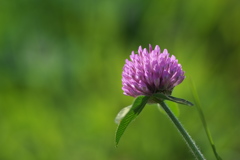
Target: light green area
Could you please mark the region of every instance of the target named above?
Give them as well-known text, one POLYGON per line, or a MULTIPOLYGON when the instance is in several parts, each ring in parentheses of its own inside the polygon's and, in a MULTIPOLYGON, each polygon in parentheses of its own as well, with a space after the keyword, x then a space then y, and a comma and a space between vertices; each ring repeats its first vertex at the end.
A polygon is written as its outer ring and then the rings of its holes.
MULTIPOLYGON (((168 1, 148 0, 119 1, 101 0, 97 1, 89 0, 74 1, 70 0, 2 0, 0 6, 0 159, 7 160, 140 160, 178 159, 192 160, 192 155, 176 130, 167 117, 159 112, 156 106, 147 105, 135 121, 131 123, 122 138, 118 148, 115 148, 114 138, 117 126, 113 121, 120 109, 133 103, 133 97, 123 96, 121 88, 121 74, 125 59, 129 57, 132 50, 137 51, 139 44, 146 48, 150 42, 153 46, 158 45, 163 49, 167 48, 169 52, 177 57, 186 73, 186 78, 183 83, 174 89, 172 96, 182 98, 195 103, 191 90, 190 78, 194 81, 205 117, 215 145, 220 156, 226 160, 236 159, 240 157, 238 137, 240 133, 239 121, 240 69, 240 2, 236 0, 184 1, 172 0, 168 1)), ((180 114, 178 117, 186 129, 198 145, 206 159, 215 159, 214 155, 210 146, 197 111, 195 107, 179 105, 180 114)))

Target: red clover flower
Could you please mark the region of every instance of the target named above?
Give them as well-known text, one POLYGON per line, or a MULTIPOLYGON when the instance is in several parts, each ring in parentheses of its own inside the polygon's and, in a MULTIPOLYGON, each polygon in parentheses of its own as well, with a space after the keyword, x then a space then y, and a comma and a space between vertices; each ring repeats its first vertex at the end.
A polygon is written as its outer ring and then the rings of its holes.
POLYGON ((184 71, 182 70, 182 66, 178 62, 174 55, 170 57, 167 49, 164 49, 162 54, 160 48, 157 44, 153 51, 151 45, 149 45, 149 52, 145 47, 144 49, 140 46, 138 50, 138 54, 135 54, 133 50, 130 58, 131 60, 126 59, 126 62, 123 68, 122 77, 122 82, 124 94, 129 96, 136 97, 140 95, 146 95, 150 96, 155 93, 162 93, 167 95, 171 95, 173 88, 182 82, 185 78, 184 71))

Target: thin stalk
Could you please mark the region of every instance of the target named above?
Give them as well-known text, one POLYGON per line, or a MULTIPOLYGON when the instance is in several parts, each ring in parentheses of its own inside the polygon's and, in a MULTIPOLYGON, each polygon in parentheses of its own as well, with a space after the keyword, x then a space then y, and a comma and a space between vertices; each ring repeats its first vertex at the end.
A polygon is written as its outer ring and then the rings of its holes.
POLYGON ((160 104, 167 114, 177 128, 181 135, 182 135, 188 146, 197 159, 198 160, 205 160, 204 156, 203 155, 193 140, 184 128, 180 122, 168 107, 164 102, 165 101, 159 100, 158 103, 160 104))
POLYGON ((209 141, 215 156, 217 160, 222 160, 220 156, 218 155, 215 145, 213 141, 213 139, 211 135, 211 133, 207 125, 207 123, 205 119, 205 118, 201 105, 199 97, 197 93, 197 90, 193 81, 194 80, 191 80, 192 86, 192 91, 194 98, 196 102, 196 107, 198 111, 199 115, 203 125, 209 141))

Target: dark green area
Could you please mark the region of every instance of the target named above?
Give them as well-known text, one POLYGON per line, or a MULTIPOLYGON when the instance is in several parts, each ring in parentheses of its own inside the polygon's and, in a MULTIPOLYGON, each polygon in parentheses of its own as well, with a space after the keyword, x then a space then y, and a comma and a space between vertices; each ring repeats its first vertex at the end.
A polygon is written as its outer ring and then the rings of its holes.
MULTIPOLYGON (((132 50, 137 51, 139 44, 146 48, 149 44, 160 45, 161 49, 167 48, 170 53, 176 56, 186 72, 186 79, 174 89, 172 96, 182 98, 195 103, 191 90, 190 78, 194 81, 206 120, 219 155, 224 159, 238 159, 240 155, 240 142, 238 138, 240 132, 239 121, 240 105, 239 101, 240 89, 240 21, 240 1, 236 0, 185 1, 173 0, 148 0, 119 1, 101 0, 97 1, 89 0, 74 1, 70 0, 2 0, 0 4, 0 142, 0 159, 7 160, 114 160, 142 160, 177 159, 192 160, 192 155, 176 130, 167 117, 159 112, 155 106, 147 105, 139 117, 127 129, 119 147, 115 148, 114 136, 117 125, 113 121, 120 109, 131 104, 134 98, 122 95, 121 84, 121 74, 125 59, 129 57, 132 50)), ((214 159, 214 155, 210 146, 197 111, 195 107, 179 105, 180 112, 179 119, 197 144, 207 159, 214 159)))
POLYGON ((148 96, 138 96, 134 101, 131 107, 128 112, 124 115, 122 119, 120 120, 119 125, 116 132, 115 143, 116 141, 116 146, 117 146, 119 142, 121 137, 125 131, 127 127, 141 112, 147 103, 150 97, 148 96))

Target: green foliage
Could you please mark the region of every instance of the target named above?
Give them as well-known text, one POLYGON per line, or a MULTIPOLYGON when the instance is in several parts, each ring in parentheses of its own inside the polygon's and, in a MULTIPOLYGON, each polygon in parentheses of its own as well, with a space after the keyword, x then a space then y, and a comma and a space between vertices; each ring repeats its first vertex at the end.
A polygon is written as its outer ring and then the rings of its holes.
MULTIPOLYGON (((120 139, 127 127, 130 123, 132 121, 140 114, 142 110, 150 99, 150 101, 154 101, 157 103, 160 101, 169 100, 174 102, 177 103, 188 105, 193 105, 192 103, 186 100, 166 95, 161 93, 157 93, 152 96, 138 96, 135 100, 132 105, 129 106, 122 109, 118 114, 115 120, 119 125, 116 132, 116 137, 115 139, 116 143, 116 147, 118 144, 120 139)), ((174 111, 177 112, 177 110, 174 111)))
POLYGON ((133 103, 131 107, 128 112, 124 116, 122 120, 120 120, 120 122, 116 132, 116 137, 115 142, 116 140, 116 147, 118 144, 120 139, 127 127, 130 123, 132 121, 139 115, 145 106, 148 101, 150 97, 148 96, 138 96, 133 103))

